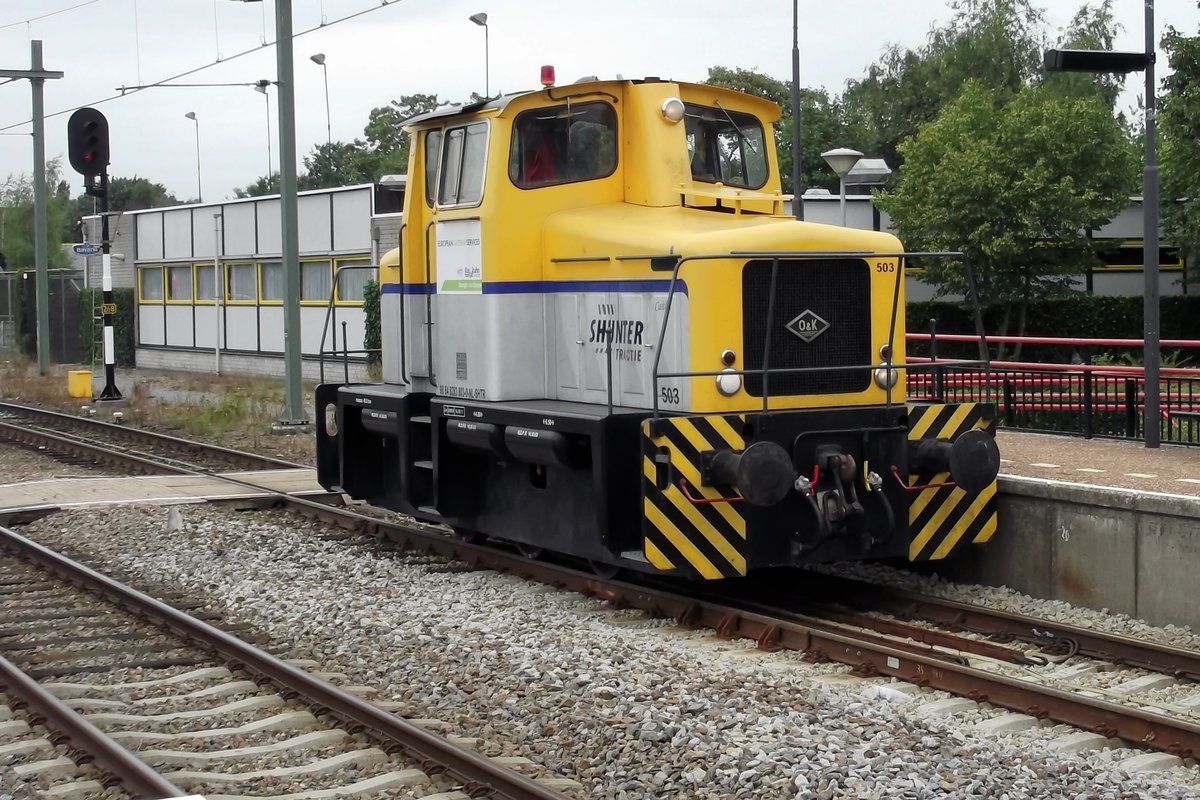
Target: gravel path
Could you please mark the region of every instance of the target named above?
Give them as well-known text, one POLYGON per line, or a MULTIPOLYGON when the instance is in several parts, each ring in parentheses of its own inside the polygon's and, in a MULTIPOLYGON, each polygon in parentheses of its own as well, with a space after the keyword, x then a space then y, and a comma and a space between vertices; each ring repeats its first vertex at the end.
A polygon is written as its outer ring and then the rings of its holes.
POLYGON ((1062 725, 1003 736, 983 735, 973 726, 998 711, 979 707, 958 715, 935 716, 880 689, 881 685, 847 677, 840 665, 803 665, 793 654, 760 654, 747 642, 722 642, 595 601, 489 572, 446 571, 431 560, 377 553, 372 547, 323 540, 319 523, 189 506, 184 511, 185 529, 166 540, 163 509, 105 509, 56 515, 29 526, 33 537, 75 552, 97 566, 141 585, 183 586, 233 622, 246 622, 268 634, 290 657, 309 658, 378 690, 407 717, 439 719, 451 733, 480 739, 484 754, 529 758, 538 774, 559 774, 583 784, 576 796, 619 798, 970 798, 1186 798, 1199 796, 1200 774, 1191 764, 1164 772, 1134 773, 1120 765, 1132 752, 1106 749, 1069 757, 1052 753, 1049 743, 1062 725))

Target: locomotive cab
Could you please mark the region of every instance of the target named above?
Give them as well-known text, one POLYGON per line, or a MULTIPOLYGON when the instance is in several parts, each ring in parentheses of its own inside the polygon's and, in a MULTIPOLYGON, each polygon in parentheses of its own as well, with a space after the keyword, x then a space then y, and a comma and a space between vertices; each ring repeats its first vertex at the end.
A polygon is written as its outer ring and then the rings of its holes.
POLYGON ((318 432, 318 473, 323 486, 422 519, 517 543, 528 552, 550 549, 601 564, 708 579, 744 575, 754 569, 849 558, 940 558, 994 534, 997 454, 991 435, 995 410, 985 404, 915 405, 904 402, 904 251, 892 235, 796 221, 786 214, 771 126, 780 110, 768 101, 718 87, 650 79, 586 82, 509 95, 408 120, 412 142, 400 245, 380 263, 383 384, 321 385, 317 413, 335 407, 337 433, 318 432))

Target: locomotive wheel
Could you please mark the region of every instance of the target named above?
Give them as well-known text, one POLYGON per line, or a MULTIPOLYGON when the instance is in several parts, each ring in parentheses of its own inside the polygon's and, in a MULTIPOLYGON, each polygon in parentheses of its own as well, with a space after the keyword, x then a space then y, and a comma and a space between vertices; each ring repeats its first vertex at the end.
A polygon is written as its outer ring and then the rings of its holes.
POLYGON ((533 560, 537 560, 541 558, 545 552, 543 548, 532 545, 517 543, 516 546, 518 551, 527 558, 533 560))
POLYGON ((622 568, 616 565, 592 560, 587 561, 590 570, 599 577, 606 580, 610 580, 616 577, 622 572, 622 568))
POLYGON ((463 528, 453 528, 454 536, 463 542, 472 544, 481 542, 485 536, 479 532, 463 528))

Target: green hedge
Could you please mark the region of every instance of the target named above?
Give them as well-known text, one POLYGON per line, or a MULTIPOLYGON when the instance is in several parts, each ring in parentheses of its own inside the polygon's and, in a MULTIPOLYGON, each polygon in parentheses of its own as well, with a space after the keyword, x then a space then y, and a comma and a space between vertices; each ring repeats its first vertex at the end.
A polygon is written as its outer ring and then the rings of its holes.
MULTIPOLYGON (((113 289, 113 297, 117 307, 114 324, 115 364, 121 367, 135 367, 134 311, 136 299, 135 289, 113 289)), ((80 332, 85 360, 103 363, 103 324, 100 318, 103 292, 97 289, 85 289, 80 291, 80 332)))
POLYGON ((371 351, 367 357, 368 364, 381 364, 381 319, 380 288, 378 282, 372 280, 365 285, 363 305, 365 320, 365 326, 363 346, 365 350, 371 351))
MULTIPOLYGON (((1031 303, 1028 308, 1025 335, 1085 338, 1118 338, 1141 339, 1143 334, 1143 298, 1139 296, 1103 296, 1079 294, 1063 298, 1031 303)), ((961 304, 941 302, 909 302, 906 311, 908 331, 912 333, 928 333, 931 319, 936 320, 937 330, 942 333, 975 333, 972 313, 961 304)), ((1200 296, 1173 296, 1161 298, 1160 338, 1200 340, 1200 296)), ((1046 346, 1025 346, 1021 353, 1022 360, 1057 361, 1069 360, 1075 353, 1073 348, 1046 346)), ((1139 352, 1125 348, 1097 348, 1094 352, 1077 354, 1085 360, 1138 360, 1139 352)), ((999 305, 983 309, 984 330, 991 334, 1000 333, 1005 309, 999 305)), ((976 353, 972 346, 961 347, 940 343, 939 356, 973 357, 976 353)), ((913 343, 909 349, 913 355, 928 355, 924 343, 913 343)), ((1017 312, 1014 307, 1008 333, 1014 336, 1017 330, 1017 312)), ((1189 355, 1164 350, 1164 360, 1178 359, 1189 355)))

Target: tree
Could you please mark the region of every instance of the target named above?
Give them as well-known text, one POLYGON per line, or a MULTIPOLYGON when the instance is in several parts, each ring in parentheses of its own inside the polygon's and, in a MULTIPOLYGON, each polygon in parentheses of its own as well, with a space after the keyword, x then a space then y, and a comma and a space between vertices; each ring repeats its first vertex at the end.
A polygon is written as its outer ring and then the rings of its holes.
MULTIPOLYGON (((0 187, 0 250, 4 255, 9 269, 33 268, 35 264, 34 217, 34 184, 31 177, 23 174, 9 177, 0 187)), ((60 162, 56 159, 46 163, 47 239, 48 264, 51 268, 66 267, 69 261, 61 246, 63 231, 69 204, 69 190, 61 179, 60 162)))
MULTIPOLYGON (((843 128, 839 106, 824 89, 801 89, 802 158, 802 178, 805 188, 819 186, 836 188, 838 182, 820 157, 821 152, 839 146, 843 128)), ((782 118, 773 126, 784 190, 788 191, 792 185, 793 156, 792 149, 792 108, 790 84, 763 74, 752 69, 718 67, 709 67, 707 83, 733 89, 765 98, 781 106, 782 118)))
MULTIPOLYGON (((1104 0, 1095 8, 1085 5, 1079 9, 1057 42, 1056 48, 1113 51, 1118 27, 1112 15, 1112 0, 1104 0)), ((1112 73, 1044 72, 1041 80, 1067 94, 1084 95, 1095 94, 1101 97, 1110 110, 1114 110, 1126 76, 1112 73)), ((1118 119, 1124 120, 1124 115, 1118 115, 1118 119)))
POLYGON ((1195 134, 1200 128, 1200 36, 1186 36, 1170 27, 1162 42, 1167 55, 1171 73, 1164 82, 1165 91, 1161 99, 1160 119, 1163 213, 1164 228, 1168 238, 1182 248, 1190 267, 1194 268, 1200 252, 1200 141, 1195 134))
MULTIPOLYGON (((307 190, 376 182, 384 175, 407 172, 409 138, 402 128, 405 119, 432 110, 441 105, 436 95, 415 94, 403 96, 387 105, 373 109, 364 130, 364 138, 348 142, 337 142, 318 145, 304 158, 305 170, 298 175, 298 189, 307 190)), ((243 198, 279 193, 279 176, 261 177, 248 186, 234 189, 236 197, 243 198)))
POLYGON ((280 177, 278 173, 274 173, 269 176, 261 176, 252 183, 245 187, 235 188, 234 191, 235 197, 240 199, 245 198, 276 194, 280 193, 280 177))
MULTIPOLYGON (((109 211, 115 213, 175 205, 180 203, 176 196, 159 183, 135 175, 131 178, 111 177, 109 183, 109 211)), ((99 204, 96 198, 85 193, 71 199, 63 230, 63 241, 77 241, 80 237, 79 222, 81 218, 98 213, 99 204)), ((63 181, 63 188, 68 185, 63 181)))
POLYGON ((841 97, 846 129, 846 145, 885 159, 894 169, 903 162, 899 143, 914 135, 922 125, 933 120, 944 106, 956 98, 967 80, 977 80, 983 87, 999 93, 1002 99, 1012 97, 1040 71, 1041 53, 1046 43, 1043 16, 1026 0, 958 0, 950 5, 956 13, 945 27, 932 29, 924 46, 911 50, 894 45, 887 49, 862 80, 850 82, 841 97))
MULTIPOLYGON (((972 262, 983 302, 1005 304, 1005 333, 1014 307, 1018 310, 1018 333, 1023 331, 1027 302, 1065 290, 1074 274, 1094 256, 1083 231, 1101 226, 1126 205, 1137 167, 1136 157, 1125 131, 1098 96, 1070 96, 1043 86, 1024 87, 1007 103, 1004 92, 973 81, 967 84, 960 96, 900 148, 905 163, 895 190, 879 194, 878 203, 889 215, 909 250, 962 250, 972 262)), ((938 296, 964 294, 965 284, 961 265, 933 260, 926 266, 926 280, 934 285, 938 296)))

